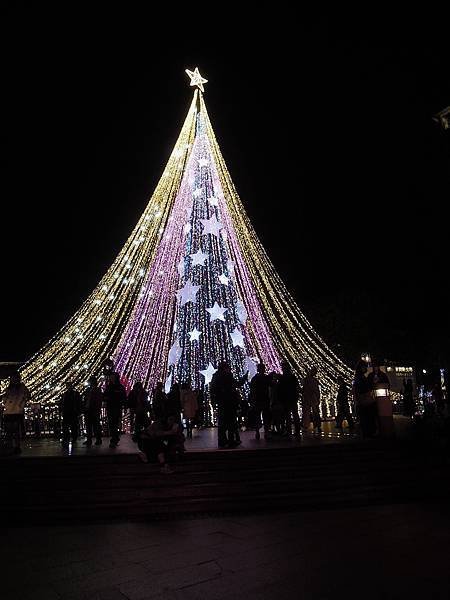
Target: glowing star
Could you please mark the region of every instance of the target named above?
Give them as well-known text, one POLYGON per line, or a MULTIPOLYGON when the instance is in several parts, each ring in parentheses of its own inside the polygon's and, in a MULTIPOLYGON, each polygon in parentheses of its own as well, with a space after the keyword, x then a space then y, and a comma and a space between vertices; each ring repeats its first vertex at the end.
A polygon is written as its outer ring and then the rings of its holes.
POLYGON ((211 381, 212 377, 217 370, 217 368, 216 370, 210 362, 207 368, 207 369, 198 371, 204 376, 205 380, 205 385, 209 384, 211 381))
POLYGON ((246 310, 245 306, 241 300, 238 300, 236 304, 237 313, 239 320, 241 324, 245 324, 248 316, 247 310, 246 310))
POLYGON ((230 276, 231 275, 234 273, 234 262, 230 259, 228 259, 227 264, 227 270, 230 276))
POLYGON ((238 346, 244 349, 245 349, 244 338, 241 332, 236 328, 230 333, 231 339, 232 337, 233 346, 236 347, 238 346))
POLYGON ((202 235, 212 234, 213 235, 218 236, 221 229, 223 229, 223 225, 218 222, 217 218, 214 216, 209 219, 200 219, 201 223, 202 223, 203 227, 202 235))
POLYGON ((187 69, 185 71, 189 77, 190 79, 190 86, 196 86, 202 91, 200 92, 204 92, 204 88, 202 84, 207 83, 208 80, 204 79, 201 75, 198 69, 198 67, 196 67, 193 72, 187 69))
POLYGON ((199 166, 200 168, 207 167, 209 163, 210 162, 206 159, 202 158, 203 159, 199 159, 199 166))
POLYGON ((228 309, 221 307, 216 301, 213 306, 214 307, 208 308, 205 309, 210 313, 210 318, 211 322, 218 320, 225 322, 225 318, 224 314, 228 309))
POLYGON ((218 207, 219 203, 219 199, 213 196, 209 198, 208 197, 208 201, 211 206, 218 207))
POLYGON ((218 278, 221 284, 226 285, 228 285, 229 281, 229 279, 226 275, 222 274, 218 277, 218 278))
POLYGON ((248 379, 249 381, 256 375, 257 371, 257 366, 258 362, 254 360, 249 357, 247 357, 245 361, 246 369, 248 373, 248 379))
POLYGON ((180 289, 177 293, 178 298, 181 302, 181 306, 184 306, 187 302, 191 302, 196 303, 196 295, 201 286, 192 285, 192 283, 189 279, 185 284, 183 288, 180 289))
POLYGON ((174 343, 170 349, 168 357, 168 366, 175 365, 178 361, 182 353, 182 349, 179 343, 178 338, 174 343))
POLYGON ((204 253, 199 249, 195 254, 191 254, 192 262, 192 267, 196 266, 197 265, 204 265, 205 261, 208 257, 208 254, 204 253))
POLYGON ((184 271, 185 267, 184 258, 181 258, 177 265, 177 269, 180 276, 181 277, 185 276, 184 275, 184 271))
POLYGON ((202 188, 196 188, 193 193, 194 198, 199 198, 202 194, 202 188))
POLYGON ((191 225, 190 223, 186 223, 183 229, 184 234, 186 235, 190 233, 191 229, 191 225))
POLYGON ((190 335, 190 340, 191 342, 195 341, 199 341, 199 338, 201 334, 202 336, 202 332, 197 330, 195 327, 192 331, 188 332, 189 337, 190 335))

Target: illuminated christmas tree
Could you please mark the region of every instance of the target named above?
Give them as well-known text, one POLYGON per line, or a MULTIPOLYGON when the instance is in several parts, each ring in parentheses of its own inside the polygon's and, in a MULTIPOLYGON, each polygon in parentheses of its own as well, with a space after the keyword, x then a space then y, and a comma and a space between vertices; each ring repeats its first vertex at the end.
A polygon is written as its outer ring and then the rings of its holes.
POLYGON ((89 375, 98 373, 104 360, 111 357, 117 369, 130 383, 139 380, 149 389, 158 381, 175 382, 190 381, 194 388, 207 386, 219 362, 226 359, 237 376, 249 371, 250 377, 255 372, 257 363, 262 360, 269 370, 279 371, 281 359, 287 359, 298 376, 302 377, 310 366, 317 365, 323 394, 330 402, 338 375, 350 376, 349 370, 327 346, 307 321, 275 270, 250 223, 232 181, 214 134, 203 96, 205 81, 197 69, 187 72, 195 89, 191 105, 177 141, 158 184, 144 212, 122 250, 97 287, 69 322, 22 368, 22 374, 35 399, 45 402, 55 401, 68 377, 81 387, 89 375))

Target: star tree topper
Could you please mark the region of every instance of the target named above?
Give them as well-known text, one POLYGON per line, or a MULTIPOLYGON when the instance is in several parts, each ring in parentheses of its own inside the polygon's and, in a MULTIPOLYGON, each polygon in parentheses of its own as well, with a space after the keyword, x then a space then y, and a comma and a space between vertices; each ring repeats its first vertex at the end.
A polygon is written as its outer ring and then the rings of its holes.
POLYGON ((185 71, 189 77, 190 79, 190 86, 196 86, 202 91, 200 92, 204 92, 204 89, 203 84, 208 82, 206 81, 209 81, 202 77, 198 69, 198 67, 196 67, 193 72, 187 69, 185 71))

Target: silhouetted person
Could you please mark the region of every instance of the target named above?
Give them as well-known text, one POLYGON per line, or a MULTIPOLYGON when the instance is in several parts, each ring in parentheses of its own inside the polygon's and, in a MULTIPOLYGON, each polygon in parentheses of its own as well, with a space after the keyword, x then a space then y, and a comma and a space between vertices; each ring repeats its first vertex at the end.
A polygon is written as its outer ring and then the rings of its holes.
POLYGON ((113 381, 114 375, 117 373, 114 369, 114 363, 111 358, 107 358, 102 365, 102 385, 103 389, 106 389, 106 386, 113 381))
POLYGON ((287 361, 282 361, 281 365, 282 369, 282 373, 278 379, 278 397, 280 402, 283 407, 287 435, 291 435, 291 414, 294 422, 295 435, 300 436, 300 419, 298 411, 299 385, 296 376, 293 374, 289 364, 287 361))
POLYGON ((74 387, 72 382, 69 380, 66 384, 66 390, 62 396, 60 402, 60 410, 62 421, 62 446, 68 449, 70 440, 75 443, 78 437, 79 419, 82 409, 81 395, 74 387))
POLYGON ((91 376, 88 381, 88 386, 83 395, 83 406, 86 422, 86 436, 87 438, 83 445, 91 446, 92 444, 93 437, 95 437, 95 445, 100 445, 102 443, 101 411, 103 399, 103 394, 98 384, 98 380, 95 376, 91 376))
POLYGON ((165 414, 166 396, 162 382, 157 382, 157 383, 152 393, 152 419, 156 421, 164 419, 165 414))
POLYGON ((167 418, 166 424, 166 428, 168 432, 167 441, 167 456, 168 460, 174 460, 179 456, 184 454, 185 450, 184 441, 185 443, 185 437, 183 433, 183 428, 181 422, 177 420, 176 416, 172 415, 167 418))
POLYGON ((213 376, 210 385, 210 393, 213 404, 217 407, 218 425, 218 448, 225 448, 227 447, 232 448, 238 444, 237 431, 237 412, 239 397, 236 388, 242 386, 247 379, 249 373, 245 373, 241 378, 235 380, 227 362, 221 362, 213 376))
POLYGON ((272 372, 269 374, 270 380, 269 393, 270 403, 271 419, 274 430, 277 434, 283 434, 285 426, 284 410, 279 398, 278 387, 278 380, 279 376, 276 372, 272 372))
POLYGON ((337 413, 336 416, 336 427, 342 430, 344 418, 347 421, 350 431, 353 431, 354 427, 354 421, 353 417, 351 413, 349 401, 349 390, 344 378, 340 375, 337 380, 339 385, 336 400, 337 413))
POLYGON ((161 472, 167 474, 174 472, 167 463, 167 446, 164 442, 172 436, 176 437, 177 433, 163 419, 156 419, 139 435, 138 445, 142 452, 141 459, 145 462, 152 462, 156 461, 159 463, 161 472))
POLYGON ((312 366, 304 380, 302 393, 303 425, 305 429, 309 429, 310 416, 312 412, 313 426, 314 430, 321 434, 321 420, 319 406, 320 408, 320 390, 319 383, 316 377, 317 373, 317 368, 312 366), (305 420, 305 415, 306 417, 306 423, 305 420))
POLYGON ((170 416, 174 416, 178 422, 181 422, 181 408, 180 385, 174 381, 167 396, 164 413, 164 416, 166 419, 170 416))
POLYGON ((14 453, 19 454, 21 451, 21 439, 25 437, 24 418, 24 409, 26 404, 30 399, 30 393, 28 389, 22 381, 20 374, 17 372, 10 376, 9 384, 1 398, 4 407, 3 416, 3 421, 5 433, 12 446, 14 453))
POLYGON ((270 408, 270 390, 271 380, 270 376, 265 374, 265 366, 262 362, 257 365, 257 372, 251 380, 250 383, 250 401, 256 412, 255 439, 260 440, 260 431, 261 425, 263 423, 265 439, 270 436, 271 415, 270 408))
POLYGON ((406 416, 412 417, 414 414, 414 406, 413 387, 413 383, 411 379, 403 380, 403 405, 405 417, 406 416))
POLYGON ((148 424, 148 419, 147 415, 148 407, 148 393, 144 388, 142 382, 137 381, 128 395, 127 402, 128 407, 132 416, 132 423, 133 433, 132 438, 136 443, 141 432, 148 424))
POLYGON ((110 381, 105 388, 104 395, 108 419, 108 424, 110 436, 110 448, 116 448, 116 447, 120 440, 122 410, 126 403, 126 392, 124 387, 120 382, 120 378, 118 373, 114 372, 111 377, 110 381))
POLYGON ((197 414, 198 408, 198 393, 199 392, 192 390, 190 382, 185 382, 181 387, 180 397, 181 401, 181 406, 183 414, 186 424, 186 430, 187 436, 190 440, 192 437, 192 424, 197 414))
POLYGON ((390 383, 387 374, 382 371, 379 364, 374 361, 372 365, 373 370, 367 376, 367 380, 372 390, 383 388, 388 390, 390 387, 390 383))
POLYGON ((368 367, 365 361, 361 360, 356 366, 353 384, 353 392, 363 437, 373 437, 377 429, 377 409, 376 400, 372 392, 371 386, 366 376, 368 367))

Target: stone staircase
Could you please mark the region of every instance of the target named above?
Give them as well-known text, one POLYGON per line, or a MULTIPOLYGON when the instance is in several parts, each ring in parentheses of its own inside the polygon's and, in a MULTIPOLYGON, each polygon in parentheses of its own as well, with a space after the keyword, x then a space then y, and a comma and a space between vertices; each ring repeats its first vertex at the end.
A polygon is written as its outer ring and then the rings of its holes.
POLYGON ((378 442, 346 444, 329 444, 325 446, 203 452, 187 453, 175 466, 175 473, 169 475, 161 474, 157 466, 144 464, 133 454, 90 456, 24 457, 3 459, 0 463, 1 477, 0 509, 11 523, 42 523, 96 521, 117 519, 162 518, 192 514, 285 509, 301 510, 385 503, 433 500, 450 497, 449 468, 447 464, 425 459, 414 445, 405 443, 382 445, 378 442))

